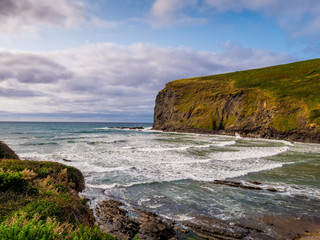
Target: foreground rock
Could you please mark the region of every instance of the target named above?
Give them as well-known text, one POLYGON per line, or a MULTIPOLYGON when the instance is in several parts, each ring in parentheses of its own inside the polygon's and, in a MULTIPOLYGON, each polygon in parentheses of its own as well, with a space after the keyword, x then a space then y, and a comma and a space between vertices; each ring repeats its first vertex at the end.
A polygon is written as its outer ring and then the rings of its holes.
POLYGON ((131 239, 136 236, 141 239, 145 240, 158 239, 170 239, 174 237, 175 233, 173 229, 173 224, 165 221, 161 218, 155 214, 141 210, 138 210, 139 217, 138 219, 134 219, 128 216, 128 212, 120 207, 124 205, 122 203, 113 199, 109 199, 99 203, 99 207, 96 208, 97 221, 100 225, 101 230, 108 232, 114 235, 120 239, 131 239))
POLYGON ((234 135, 238 132, 241 136, 277 139, 285 139, 291 141, 311 142, 320 143, 320 104, 315 104, 320 102, 319 86, 320 68, 320 59, 260 69, 232 73, 219 75, 179 80, 168 83, 164 89, 158 93, 155 104, 153 128, 157 130, 234 135))
POLYGON ((161 239, 165 240, 170 239, 205 239, 214 240, 218 239, 231 240, 241 239, 250 240, 255 239, 259 240, 286 239, 319 239, 320 233, 320 218, 310 217, 303 217, 297 218, 290 216, 266 216, 262 218, 253 218, 239 219, 235 221, 226 221, 206 216, 194 216, 193 220, 185 221, 173 221, 162 218, 156 214, 139 209, 134 209, 130 214, 127 210, 123 209, 124 205, 120 202, 111 198, 100 203, 96 210, 97 220, 100 225, 101 230, 111 233, 120 239, 132 239, 136 237, 143 240, 161 239), (137 216, 132 218, 128 214, 137 216))

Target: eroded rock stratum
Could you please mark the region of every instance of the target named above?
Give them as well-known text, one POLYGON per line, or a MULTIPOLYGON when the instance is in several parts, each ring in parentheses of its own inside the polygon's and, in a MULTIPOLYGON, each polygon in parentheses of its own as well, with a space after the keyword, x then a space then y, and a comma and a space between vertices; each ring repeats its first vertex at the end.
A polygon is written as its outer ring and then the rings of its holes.
POLYGON ((167 83, 165 88, 158 93, 155 107, 153 128, 158 130, 226 134, 233 134, 238 133, 243 136, 290 140, 296 141, 320 143, 320 59, 306 61, 264 68, 217 75, 178 80, 167 83))

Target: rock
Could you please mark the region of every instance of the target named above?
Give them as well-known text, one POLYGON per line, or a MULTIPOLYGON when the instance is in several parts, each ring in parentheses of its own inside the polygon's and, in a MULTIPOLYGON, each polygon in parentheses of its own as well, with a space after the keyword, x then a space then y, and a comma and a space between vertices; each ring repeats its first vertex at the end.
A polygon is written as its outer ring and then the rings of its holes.
POLYGON ((298 217, 276 216, 264 216, 263 220, 273 231, 276 235, 276 238, 281 239, 308 239, 308 237, 312 237, 309 239, 319 239, 320 235, 320 217, 310 217, 306 216, 298 217))
POLYGON ((201 237, 207 239, 241 239, 247 236, 250 232, 250 230, 245 228, 230 224, 222 220, 203 216, 197 216, 192 222, 190 221, 186 221, 182 222, 182 224, 190 228, 192 232, 201 237))
POLYGON ((242 184, 239 182, 232 181, 222 180, 214 180, 213 184, 214 183, 215 184, 219 184, 235 187, 240 187, 242 184))
POLYGON ((134 127, 109 127, 113 129, 117 129, 126 130, 124 129, 133 130, 141 130, 145 129, 141 126, 138 126, 134 127))
POLYGON ((128 129, 133 130, 143 130, 144 128, 140 126, 141 127, 131 127, 128 129))
POLYGON ((257 185, 261 185, 262 183, 254 180, 250 180, 250 183, 257 185))
POLYGON ((139 219, 141 223, 139 230, 139 235, 137 236, 141 239, 150 240, 155 239, 171 239, 173 238, 175 234, 173 222, 166 222, 158 216, 156 214, 144 211, 140 211, 140 217, 139 219))
POLYGON ((273 240, 276 238, 267 235, 263 233, 259 232, 253 232, 251 233, 247 236, 244 238, 242 239, 245 240, 273 240))
POLYGON ((120 207, 124 205, 117 200, 111 199, 99 203, 99 207, 96 210, 96 218, 102 231, 108 232, 114 235, 119 239, 133 239, 135 236, 142 240, 151 240, 199 239, 199 238, 213 240, 219 239, 226 240, 231 240, 240 239, 251 240, 255 239, 260 240, 283 239, 316 239, 320 234, 320 217, 302 217, 272 216, 265 216, 262 218, 248 218, 238 219, 231 222, 205 216, 194 216, 192 220, 176 222, 162 218, 154 213, 139 209, 134 209, 134 214, 140 216, 134 219, 128 216, 128 212, 120 207))
POLYGON ((238 187, 246 189, 255 190, 262 190, 262 188, 253 186, 244 185, 243 183, 234 181, 224 180, 214 180, 213 184, 218 184, 225 185, 233 187, 238 187))
POLYGON ((253 190, 262 190, 262 188, 258 187, 244 185, 240 185, 241 188, 253 190))
POLYGON ((102 225, 100 227, 102 231, 108 232, 114 235, 120 239, 132 239, 138 232, 139 226, 139 222, 127 216, 127 211, 121 208, 122 203, 113 199, 109 199, 111 200, 106 200, 98 204, 100 206, 96 208, 97 222, 102 225))
POLYGON ((108 232, 114 235, 120 239, 131 239, 138 234, 138 237, 143 240, 162 239, 173 239, 175 234, 173 222, 166 221, 157 215, 153 213, 141 210, 137 211, 139 215, 139 220, 129 217, 127 211, 121 208, 122 203, 113 199, 109 199, 111 200, 106 200, 100 203, 96 210, 97 220, 100 225, 101 230, 108 232))
POLYGON ((12 159, 19 160, 19 158, 15 152, 3 142, 1 140, 0 142, 0 159, 12 159))
POLYGON ((267 191, 273 192, 277 192, 277 190, 273 188, 267 188, 267 191))

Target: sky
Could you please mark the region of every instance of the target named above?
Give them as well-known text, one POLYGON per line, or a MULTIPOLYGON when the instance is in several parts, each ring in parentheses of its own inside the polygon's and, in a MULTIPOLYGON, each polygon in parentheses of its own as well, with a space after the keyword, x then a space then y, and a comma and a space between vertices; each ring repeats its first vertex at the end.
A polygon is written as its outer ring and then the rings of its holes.
POLYGON ((167 82, 177 79, 216 74, 275 65, 316 58, 320 56, 320 0, 125 0, 0 0, 0 121, 57 121, 122 122, 152 122, 154 104, 157 93, 164 88, 167 82))

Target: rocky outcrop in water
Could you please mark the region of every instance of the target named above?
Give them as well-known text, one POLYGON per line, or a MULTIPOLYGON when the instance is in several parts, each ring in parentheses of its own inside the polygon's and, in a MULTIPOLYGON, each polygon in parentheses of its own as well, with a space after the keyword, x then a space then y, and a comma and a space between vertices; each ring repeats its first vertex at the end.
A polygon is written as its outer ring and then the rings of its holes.
POLYGON ((236 187, 251 190, 264 190, 272 192, 277 192, 277 190, 273 188, 269 188, 271 187, 265 189, 261 187, 260 187, 256 185, 261 185, 261 183, 256 181, 250 181, 250 183, 243 184, 245 183, 241 182, 226 180, 214 180, 213 183, 214 184, 227 185, 225 186, 236 187))
POLYGON ((109 127, 112 129, 129 130, 143 130, 144 128, 145 127, 138 126, 136 127, 109 127))
POLYGON ((157 95, 155 104, 153 128, 157 130, 222 134, 233 135, 238 132, 241 136, 257 137, 295 141, 320 143, 320 59, 266 68, 219 75, 179 80, 168 83, 164 89, 157 95))

